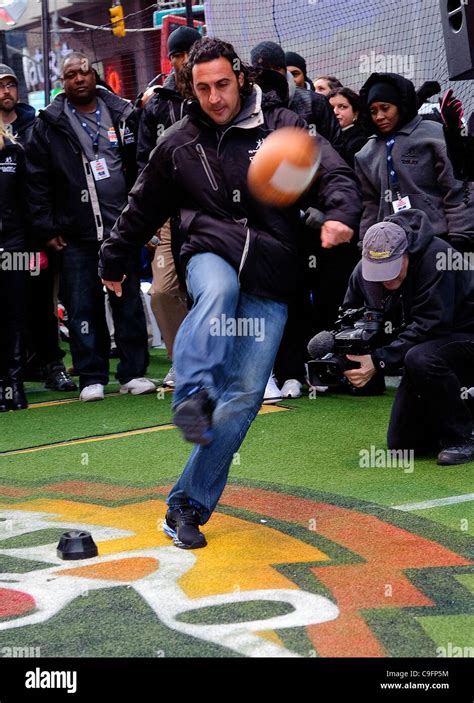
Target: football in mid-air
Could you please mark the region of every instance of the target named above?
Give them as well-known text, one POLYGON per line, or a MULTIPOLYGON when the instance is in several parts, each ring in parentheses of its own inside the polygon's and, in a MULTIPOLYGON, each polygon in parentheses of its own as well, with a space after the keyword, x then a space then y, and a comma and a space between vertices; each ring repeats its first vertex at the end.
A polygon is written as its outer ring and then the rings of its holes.
POLYGON ((306 129, 295 127, 284 127, 274 131, 265 139, 253 158, 248 171, 248 186, 253 196, 264 204, 282 208, 293 204, 310 186, 313 181, 318 169, 320 158, 320 149, 318 141, 310 135, 306 129))

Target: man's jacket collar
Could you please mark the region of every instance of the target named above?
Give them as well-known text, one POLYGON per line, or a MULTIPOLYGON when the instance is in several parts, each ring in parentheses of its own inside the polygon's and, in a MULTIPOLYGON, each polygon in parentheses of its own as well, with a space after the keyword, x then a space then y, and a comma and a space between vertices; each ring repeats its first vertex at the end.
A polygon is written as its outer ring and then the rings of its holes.
MULTIPOLYGON (((114 122, 127 119, 133 111, 133 107, 130 102, 121 98, 100 85, 96 86, 96 95, 103 100, 110 112, 114 122)), ((62 90, 44 110, 40 110, 39 115, 40 117, 50 123, 56 123, 63 120, 64 112, 64 108, 66 97, 62 90)))
POLYGON ((208 127, 216 129, 221 127, 224 132, 233 127, 237 127, 243 129, 252 129, 264 124, 264 119, 262 107, 262 92, 261 87, 255 84, 250 95, 243 98, 241 109, 232 122, 221 126, 216 123, 202 111, 197 100, 192 100, 188 101, 189 110, 188 113, 190 118, 194 121, 198 121, 205 124, 208 127))

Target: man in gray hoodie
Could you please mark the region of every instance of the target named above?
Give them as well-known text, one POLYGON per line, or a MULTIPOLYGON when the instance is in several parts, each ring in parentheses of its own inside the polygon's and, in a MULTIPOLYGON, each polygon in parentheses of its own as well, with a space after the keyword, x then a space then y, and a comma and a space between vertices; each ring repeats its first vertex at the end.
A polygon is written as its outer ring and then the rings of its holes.
POLYGON ((391 216, 369 228, 364 237, 362 259, 353 272, 344 303, 348 307, 372 306, 384 310, 386 320, 392 321, 394 329, 399 330, 392 342, 365 356, 348 356, 351 360, 360 362, 360 368, 346 371, 345 375, 354 386, 362 387, 377 373, 397 374, 403 368, 403 375, 393 406, 388 432, 389 449, 440 450, 438 464, 445 465, 466 463, 474 460, 474 423, 467 401, 467 390, 474 380, 474 262, 434 235, 427 214, 412 208, 391 216))

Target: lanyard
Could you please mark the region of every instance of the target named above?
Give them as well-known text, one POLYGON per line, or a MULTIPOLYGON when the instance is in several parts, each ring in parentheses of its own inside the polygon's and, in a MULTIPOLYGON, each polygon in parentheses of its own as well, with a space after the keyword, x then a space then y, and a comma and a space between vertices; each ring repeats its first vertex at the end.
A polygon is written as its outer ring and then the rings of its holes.
POLYGON ((395 139, 396 138, 392 137, 386 141, 386 152, 387 164, 391 190, 396 193, 398 199, 401 199, 399 182, 397 173, 394 166, 393 161, 392 151, 395 144, 395 139))
POLYGON ((81 119, 77 113, 77 110, 73 107, 71 107, 73 113, 77 118, 83 128, 92 140, 92 144, 96 159, 98 159, 100 130, 101 126, 101 112, 98 106, 95 112, 97 129, 95 135, 91 130, 86 122, 81 119))

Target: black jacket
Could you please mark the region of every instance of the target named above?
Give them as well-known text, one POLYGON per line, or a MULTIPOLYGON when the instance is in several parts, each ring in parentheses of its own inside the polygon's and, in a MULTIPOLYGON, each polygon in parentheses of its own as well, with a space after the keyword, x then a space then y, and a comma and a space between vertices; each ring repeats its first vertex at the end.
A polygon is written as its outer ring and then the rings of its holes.
POLYGON ((18 142, 24 146, 29 139, 30 138, 35 120, 35 110, 32 106, 18 102, 15 109, 17 116, 16 120, 12 124, 13 132, 18 142))
MULTIPOLYGON (((247 172, 251 158, 266 136, 277 128, 285 126, 305 126, 304 122, 293 113, 281 107, 262 108, 260 87, 255 86, 252 95, 245 99, 241 111, 230 125, 219 129, 200 109, 197 103, 192 104, 188 115, 165 132, 129 196, 128 205, 114 227, 109 240, 102 245, 100 273, 104 279, 120 281, 127 267, 127 258, 136 241, 146 242, 168 217, 179 213, 182 233, 185 240, 180 252, 183 265, 197 252, 213 252, 225 259, 238 271, 242 289, 249 293, 277 300, 286 300, 295 290, 297 275, 296 244, 300 213, 298 204, 284 210, 264 206, 252 197, 247 188, 247 172)), ((324 139, 322 143, 322 160, 317 180, 312 189, 313 203, 325 212, 327 219, 339 220, 355 228, 360 210, 360 198, 352 171, 324 139)))
MULTIPOLYGON (((96 188, 88 161, 67 116, 64 112, 65 93, 60 93, 46 109, 40 112, 34 126, 30 141, 26 144, 27 174, 27 185, 29 214, 35 229, 35 234, 42 243, 60 235, 67 240, 102 239, 103 228, 96 188)), ((135 112, 129 102, 98 86, 97 93, 105 103, 110 112, 118 138, 127 184, 130 189, 136 178, 136 142, 137 122, 135 112)))
POLYGON ((9 251, 22 251, 26 248, 24 213, 25 205, 24 183, 25 179, 24 168, 24 151, 21 145, 6 138, 4 147, 0 152, 0 248, 9 251))
POLYGON ((359 307, 366 305, 385 309, 386 318, 393 321, 395 327, 403 323, 403 329, 392 343, 376 350, 372 355, 375 366, 386 373, 395 373, 402 366, 406 354, 410 348, 425 341, 447 336, 454 332, 474 332, 474 276, 472 270, 455 270, 455 266, 445 266, 453 257, 458 259, 462 255, 434 234, 427 214, 419 210, 412 209, 397 213, 384 219, 401 226, 407 232, 409 263, 407 277, 399 289, 392 292, 386 290, 381 283, 369 282, 363 278, 361 261, 356 267, 351 277, 344 302, 344 307, 359 307))
POLYGON ((343 150, 342 132, 329 102, 325 96, 307 89, 296 87, 293 77, 288 73, 286 78, 277 71, 269 69, 261 69, 257 72, 256 81, 265 95, 265 105, 273 104, 288 108, 304 119, 309 127, 314 126, 318 134, 324 137, 341 154, 343 150))
POLYGON ((186 104, 185 100, 176 89, 176 83, 174 74, 169 75, 164 85, 156 88, 154 94, 149 100, 141 112, 138 134, 137 147, 137 158, 138 172, 142 171, 148 161, 149 155, 156 145, 158 137, 170 126, 184 117, 186 104))
POLYGON ((360 124, 356 122, 354 125, 342 130, 342 137, 344 145, 343 155, 348 164, 352 167, 354 166, 355 155, 364 147, 368 140, 368 137, 365 131, 360 124))

